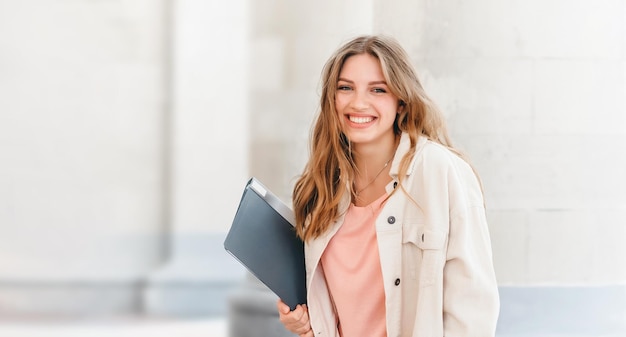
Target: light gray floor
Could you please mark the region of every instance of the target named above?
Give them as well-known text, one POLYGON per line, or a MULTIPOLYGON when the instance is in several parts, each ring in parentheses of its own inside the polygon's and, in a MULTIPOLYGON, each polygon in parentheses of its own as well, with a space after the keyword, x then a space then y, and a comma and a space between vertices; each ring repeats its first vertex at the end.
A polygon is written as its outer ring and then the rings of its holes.
POLYGON ((227 321, 223 319, 210 319, 208 320, 187 320, 175 321, 141 320, 122 322, 55 322, 38 323, 28 322, 0 322, 0 337, 227 337, 227 321))
MULTIPOLYGON (((219 319, 197 320, 163 321, 155 320, 141 320, 122 322, 97 322, 57 323, 9 322, 0 322, 0 337, 169 337, 173 336, 180 337, 228 337, 227 321, 224 317, 219 319)), ((543 334, 530 333, 526 334, 498 334, 497 337, 626 337, 626 334, 543 334)))

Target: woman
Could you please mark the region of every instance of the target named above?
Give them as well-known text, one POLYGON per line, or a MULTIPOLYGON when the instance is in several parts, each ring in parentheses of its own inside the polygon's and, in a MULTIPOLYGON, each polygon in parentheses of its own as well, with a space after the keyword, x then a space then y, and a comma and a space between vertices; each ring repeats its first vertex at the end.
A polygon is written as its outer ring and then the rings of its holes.
POLYGON ((498 291, 492 263, 490 243, 481 185, 473 169, 449 141, 443 117, 425 93, 405 52, 394 39, 378 36, 362 36, 346 43, 329 59, 324 68, 320 112, 313 130, 310 158, 294 189, 293 202, 298 235, 305 241, 308 305, 300 305, 292 312, 280 299, 277 305, 281 321, 288 330, 301 336, 481 336, 494 336, 499 309, 498 291))

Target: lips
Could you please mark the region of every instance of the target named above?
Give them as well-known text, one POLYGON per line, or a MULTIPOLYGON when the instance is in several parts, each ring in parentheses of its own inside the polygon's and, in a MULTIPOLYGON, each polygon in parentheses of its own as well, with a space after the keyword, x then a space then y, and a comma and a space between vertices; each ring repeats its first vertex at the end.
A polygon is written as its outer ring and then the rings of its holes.
POLYGON ((348 118, 350 121, 356 124, 364 124, 372 122, 375 118, 371 116, 355 116, 349 115, 348 118))

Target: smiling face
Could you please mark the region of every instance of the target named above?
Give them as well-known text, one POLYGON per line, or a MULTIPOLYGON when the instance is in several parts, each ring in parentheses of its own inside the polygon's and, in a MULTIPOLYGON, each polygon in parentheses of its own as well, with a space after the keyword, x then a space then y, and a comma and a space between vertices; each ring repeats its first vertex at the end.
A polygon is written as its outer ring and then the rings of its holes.
POLYGON ((395 138, 393 127, 398 109, 398 98, 391 93, 384 77, 379 60, 370 54, 357 54, 349 57, 345 62, 339 75, 335 97, 335 107, 341 122, 342 130, 351 143, 358 145, 385 143, 393 142, 395 138))

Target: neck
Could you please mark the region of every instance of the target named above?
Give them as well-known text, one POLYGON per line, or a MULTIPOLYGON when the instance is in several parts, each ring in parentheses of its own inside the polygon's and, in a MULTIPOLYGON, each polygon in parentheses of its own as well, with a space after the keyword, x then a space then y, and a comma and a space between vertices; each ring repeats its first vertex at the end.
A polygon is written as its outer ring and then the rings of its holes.
POLYGON ((357 176, 367 179, 373 178, 385 165, 389 166, 391 160, 397 148, 397 140, 395 137, 389 141, 376 144, 355 144, 352 151, 357 172, 357 176))
POLYGON ((353 148, 353 154, 356 167, 356 174, 353 184, 355 200, 357 204, 366 204, 380 195, 384 190, 384 186, 389 180, 389 172, 391 164, 397 145, 397 141, 395 138, 391 143, 383 144, 379 143, 374 146, 360 143, 358 147, 353 148))

